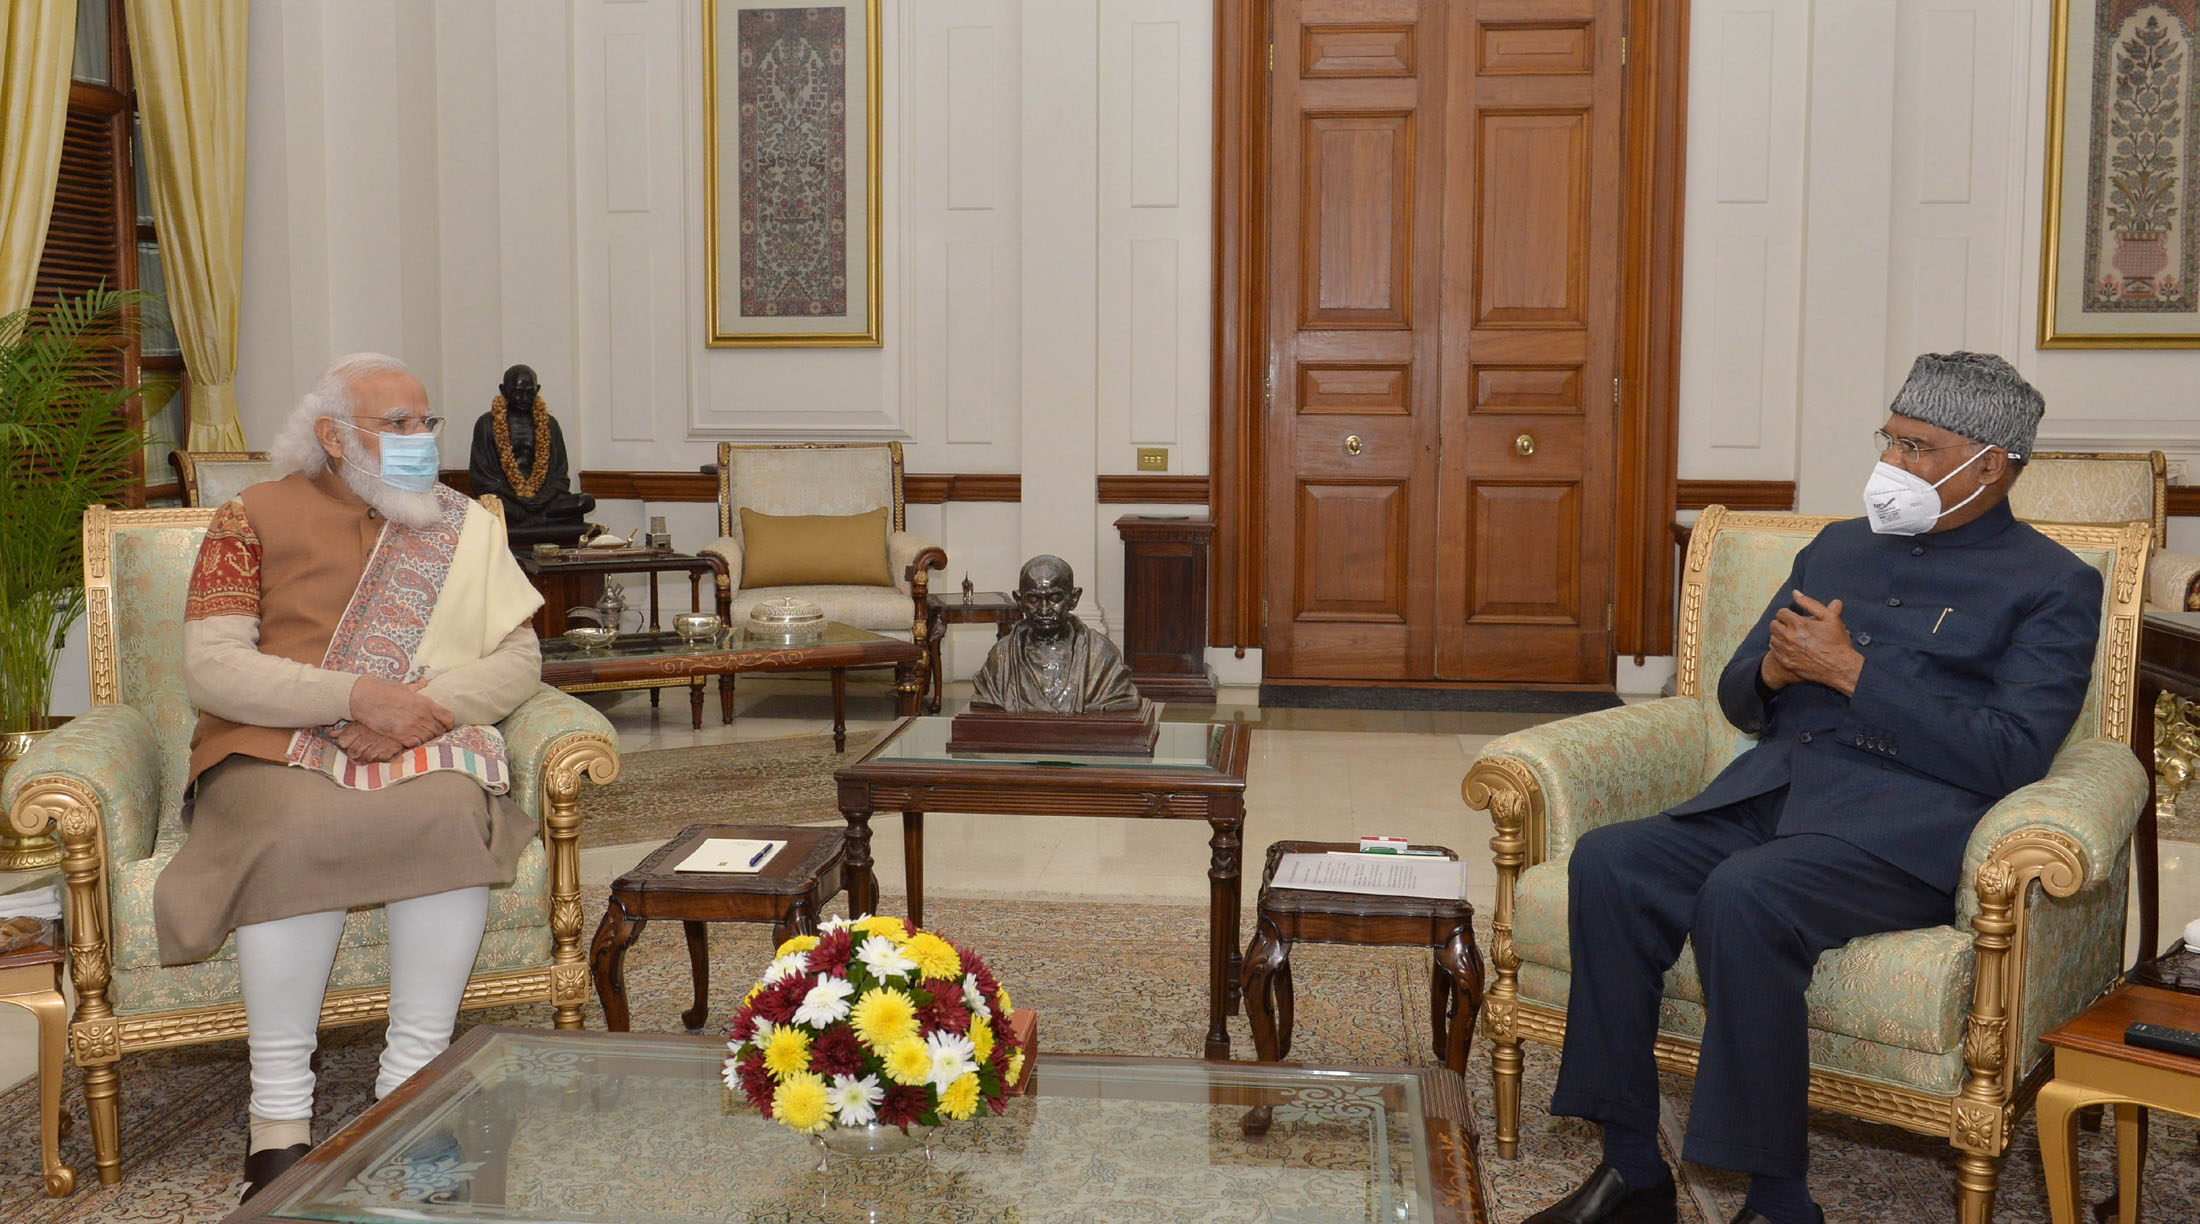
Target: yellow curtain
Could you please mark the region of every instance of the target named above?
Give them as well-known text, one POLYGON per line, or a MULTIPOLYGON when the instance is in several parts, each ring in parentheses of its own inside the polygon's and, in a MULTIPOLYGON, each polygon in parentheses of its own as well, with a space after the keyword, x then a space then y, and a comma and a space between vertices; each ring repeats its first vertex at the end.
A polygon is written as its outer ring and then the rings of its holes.
POLYGON ((30 304, 58 178, 74 51, 77 0, 8 0, 0 14, 0 315, 12 313, 30 304))
POLYGON ((241 283, 248 0, 126 0, 125 11, 147 159, 154 217, 166 278, 168 304, 191 383, 189 448, 195 450, 245 450, 246 444, 238 414, 234 387, 241 283))

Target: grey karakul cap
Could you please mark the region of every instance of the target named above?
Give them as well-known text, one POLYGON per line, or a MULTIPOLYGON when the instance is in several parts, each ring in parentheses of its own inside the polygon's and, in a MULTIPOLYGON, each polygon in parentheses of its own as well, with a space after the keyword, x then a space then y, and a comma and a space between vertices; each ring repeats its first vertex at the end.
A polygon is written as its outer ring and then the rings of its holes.
POLYGON ((1973 440, 2000 447, 2019 459, 2029 457, 2044 408, 2043 396, 2003 359, 1990 353, 1957 352, 1942 354, 1930 353, 1919 356, 1889 409, 1891 413, 1935 425, 1973 440))

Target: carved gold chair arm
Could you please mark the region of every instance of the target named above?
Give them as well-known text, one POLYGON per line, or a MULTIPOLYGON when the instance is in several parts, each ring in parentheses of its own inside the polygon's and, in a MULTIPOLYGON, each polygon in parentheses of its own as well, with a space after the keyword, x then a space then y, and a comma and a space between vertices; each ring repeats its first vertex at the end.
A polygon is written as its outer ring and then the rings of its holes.
POLYGON ((151 722, 132 705, 110 704, 97 707, 33 741, 29 751, 9 769, 1 794, 19 834, 31 837, 45 831, 55 814, 47 808, 26 806, 22 799, 28 792, 51 789, 52 780, 66 780, 81 788, 91 798, 95 817, 101 823, 109 866, 138 860, 151 853, 162 803, 160 748, 151 722))
POLYGON ((1498 737, 1482 750, 1463 787, 1468 806, 1489 809, 1502 830, 1503 817, 1492 797, 1535 791, 1541 801, 1522 806, 1525 867, 1569 852, 1576 839, 1591 828, 1652 815, 1695 794, 1706 783, 1703 709, 1695 698, 1678 697, 1593 712, 1498 737))

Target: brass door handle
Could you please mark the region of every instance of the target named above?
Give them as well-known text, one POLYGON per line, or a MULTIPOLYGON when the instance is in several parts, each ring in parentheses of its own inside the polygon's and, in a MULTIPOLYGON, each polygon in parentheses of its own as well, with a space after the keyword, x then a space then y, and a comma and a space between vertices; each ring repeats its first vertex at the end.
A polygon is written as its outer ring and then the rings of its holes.
POLYGON ((1344 441, 1344 448, 1347 454, 1356 456, 1362 453, 1363 447, 1363 440, 1357 435, 1348 435, 1344 441))
POLYGON ((1514 441, 1514 446, 1517 454, 1523 457, 1530 456, 1534 453, 1536 445, 1534 437, 1527 433, 1521 433, 1514 441))

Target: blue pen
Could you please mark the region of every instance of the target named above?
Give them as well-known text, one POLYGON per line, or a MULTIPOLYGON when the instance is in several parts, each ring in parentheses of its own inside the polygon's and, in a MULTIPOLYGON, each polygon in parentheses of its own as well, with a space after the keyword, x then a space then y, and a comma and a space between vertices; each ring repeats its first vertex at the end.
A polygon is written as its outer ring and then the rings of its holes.
POLYGON ((756 868, 773 850, 773 844, 767 843, 765 847, 759 850, 746 866, 750 868, 756 868))

